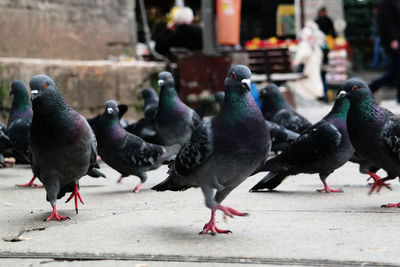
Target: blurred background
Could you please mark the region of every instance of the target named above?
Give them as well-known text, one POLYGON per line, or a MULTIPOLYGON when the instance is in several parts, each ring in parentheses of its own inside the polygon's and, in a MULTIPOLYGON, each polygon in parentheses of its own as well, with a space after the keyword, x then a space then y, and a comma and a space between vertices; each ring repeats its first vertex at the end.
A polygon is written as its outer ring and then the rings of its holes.
MULTIPOLYGON (((376 17, 378 0, 175 0, 120 0, 116 1, 98 0, 29 0, 0 0, 0 113, 5 119, 11 104, 8 94, 11 82, 17 78, 26 82, 35 74, 45 73, 54 79, 68 102, 85 115, 91 115, 101 111, 107 99, 113 98, 130 106, 128 118, 137 118, 141 116, 141 103, 137 96, 143 88, 149 86, 156 88, 157 72, 167 69, 174 73, 179 93, 184 101, 195 107, 202 103, 206 113, 213 113, 214 93, 224 89, 224 78, 229 67, 233 64, 247 64, 253 72, 254 90, 260 90, 265 83, 273 82, 279 85, 287 98, 294 105, 325 105, 331 102, 339 85, 349 77, 360 76, 369 82, 380 75, 388 65, 382 49, 376 48, 376 17), (167 37, 172 32, 177 32, 183 23, 199 28, 178 37, 167 37), (179 18, 176 14, 188 7, 193 11, 193 19, 188 15, 179 18), (307 66, 317 54, 316 61, 319 68, 311 70, 307 66), (309 86, 319 89, 315 92, 307 92, 309 86), (201 33, 196 37, 190 37, 193 32, 201 33), (314 80, 313 74, 320 76, 314 80), (307 47, 311 51, 307 56, 307 47)), ((392 98, 395 90, 380 90, 380 98, 392 98)))

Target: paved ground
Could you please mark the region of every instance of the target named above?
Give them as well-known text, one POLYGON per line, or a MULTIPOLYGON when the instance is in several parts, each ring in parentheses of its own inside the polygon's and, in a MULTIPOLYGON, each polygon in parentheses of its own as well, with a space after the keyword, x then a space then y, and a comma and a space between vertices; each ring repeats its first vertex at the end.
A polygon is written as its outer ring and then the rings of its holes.
MULTIPOLYGON (((32 175, 28 165, 0 170, 0 238, 11 238, 24 230, 21 236, 25 240, 18 242, 7 242, 0 239, 0 266, 20 265, 79 266, 89 263, 101 266, 164 266, 173 264, 177 266, 225 266, 235 263, 241 266, 257 264, 310 266, 321 265, 400 265, 400 240, 398 236, 400 208, 384 209, 380 205, 400 201, 400 188, 397 178, 392 184, 393 190, 384 189, 378 194, 368 195, 367 177, 358 173, 358 166, 348 163, 329 177, 327 182, 333 187, 343 187, 344 193, 319 193, 314 190, 322 187, 317 175, 300 175, 287 179, 275 192, 249 193, 248 189, 262 178, 263 173, 249 178, 228 196, 223 203, 249 213, 249 217, 229 219, 225 222, 220 212, 217 217, 220 227, 232 230, 234 234, 211 236, 202 236, 197 234, 208 220, 210 213, 203 203, 203 197, 200 189, 190 189, 184 192, 155 192, 148 189, 165 178, 166 166, 149 173, 149 179, 139 194, 133 194, 132 190, 139 180, 134 177, 128 177, 120 184, 116 184, 118 174, 105 165, 100 166, 109 179, 95 179, 85 176, 81 181, 81 192, 86 205, 80 205, 80 212, 76 216, 72 203, 57 202, 60 213, 72 218, 64 222, 43 222, 50 215, 50 205, 46 202, 44 189, 33 189, 17 188, 14 184, 27 182, 32 175)), ((300 110, 314 122, 330 109, 328 105, 300 110)), ((400 115, 400 108, 392 101, 382 103, 400 115)))

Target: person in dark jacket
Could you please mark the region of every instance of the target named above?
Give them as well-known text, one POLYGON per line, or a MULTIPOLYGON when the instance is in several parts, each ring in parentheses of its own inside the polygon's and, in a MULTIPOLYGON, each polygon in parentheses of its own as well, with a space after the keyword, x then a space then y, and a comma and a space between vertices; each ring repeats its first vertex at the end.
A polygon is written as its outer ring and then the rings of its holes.
POLYGON ((390 82, 394 81, 397 89, 397 103, 400 103, 400 52, 399 48, 400 34, 400 0, 381 0, 378 5, 378 13, 377 18, 378 32, 381 39, 381 43, 384 48, 387 55, 387 59, 389 60, 389 70, 377 79, 371 82, 369 86, 372 92, 377 91, 382 86, 390 82))
POLYGON ((320 30, 326 35, 331 35, 331 36, 336 38, 336 32, 335 32, 332 20, 327 16, 326 8, 324 7, 323 7, 319 9, 317 18, 315 21, 317 24, 320 30))
POLYGON ((186 7, 179 7, 173 15, 173 22, 168 23, 167 27, 164 32, 160 34, 156 41, 155 50, 159 53, 171 57, 170 50, 171 47, 181 48, 185 48, 189 50, 202 50, 202 29, 198 26, 192 25, 193 17, 193 12, 190 8, 186 7))

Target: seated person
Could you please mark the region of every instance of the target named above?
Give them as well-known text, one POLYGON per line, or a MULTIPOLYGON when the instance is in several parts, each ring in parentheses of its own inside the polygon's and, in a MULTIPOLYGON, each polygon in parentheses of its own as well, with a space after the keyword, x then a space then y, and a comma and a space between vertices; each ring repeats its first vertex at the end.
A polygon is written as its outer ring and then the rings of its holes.
POLYGON ((186 7, 181 7, 173 14, 173 18, 172 22, 168 23, 167 27, 164 32, 160 34, 156 41, 155 50, 159 53, 166 56, 171 57, 170 49, 171 47, 184 48, 191 50, 198 50, 202 49, 203 45, 202 40, 202 29, 198 26, 192 25, 193 17, 193 12, 190 8, 186 7))

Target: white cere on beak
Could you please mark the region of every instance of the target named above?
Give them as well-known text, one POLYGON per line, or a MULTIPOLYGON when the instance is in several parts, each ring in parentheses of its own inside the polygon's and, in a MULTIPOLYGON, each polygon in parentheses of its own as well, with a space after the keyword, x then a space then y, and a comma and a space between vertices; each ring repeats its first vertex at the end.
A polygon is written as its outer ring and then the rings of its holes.
POLYGON ((38 94, 38 90, 31 90, 31 94, 33 95, 37 95, 38 94))
POLYGON ((111 108, 107 108, 107 110, 108 114, 112 114, 113 113, 113 109, 111 108))
POLYGON ((158 80, 158 86, 162 86, 164 83, 164 81, 162 80, 158 80))
POLYGON ((337 94, 336 99, 339 99, 344 97, 347 93, 348 92, 341 90, 343 91, 340 91, 338 95, 337 94))
POLYGON ((250 86, 251 82, 250 79, 242 79, 241 82, 243 84, 247 84, 249 90, 251 88, 251 84, 250 86))

